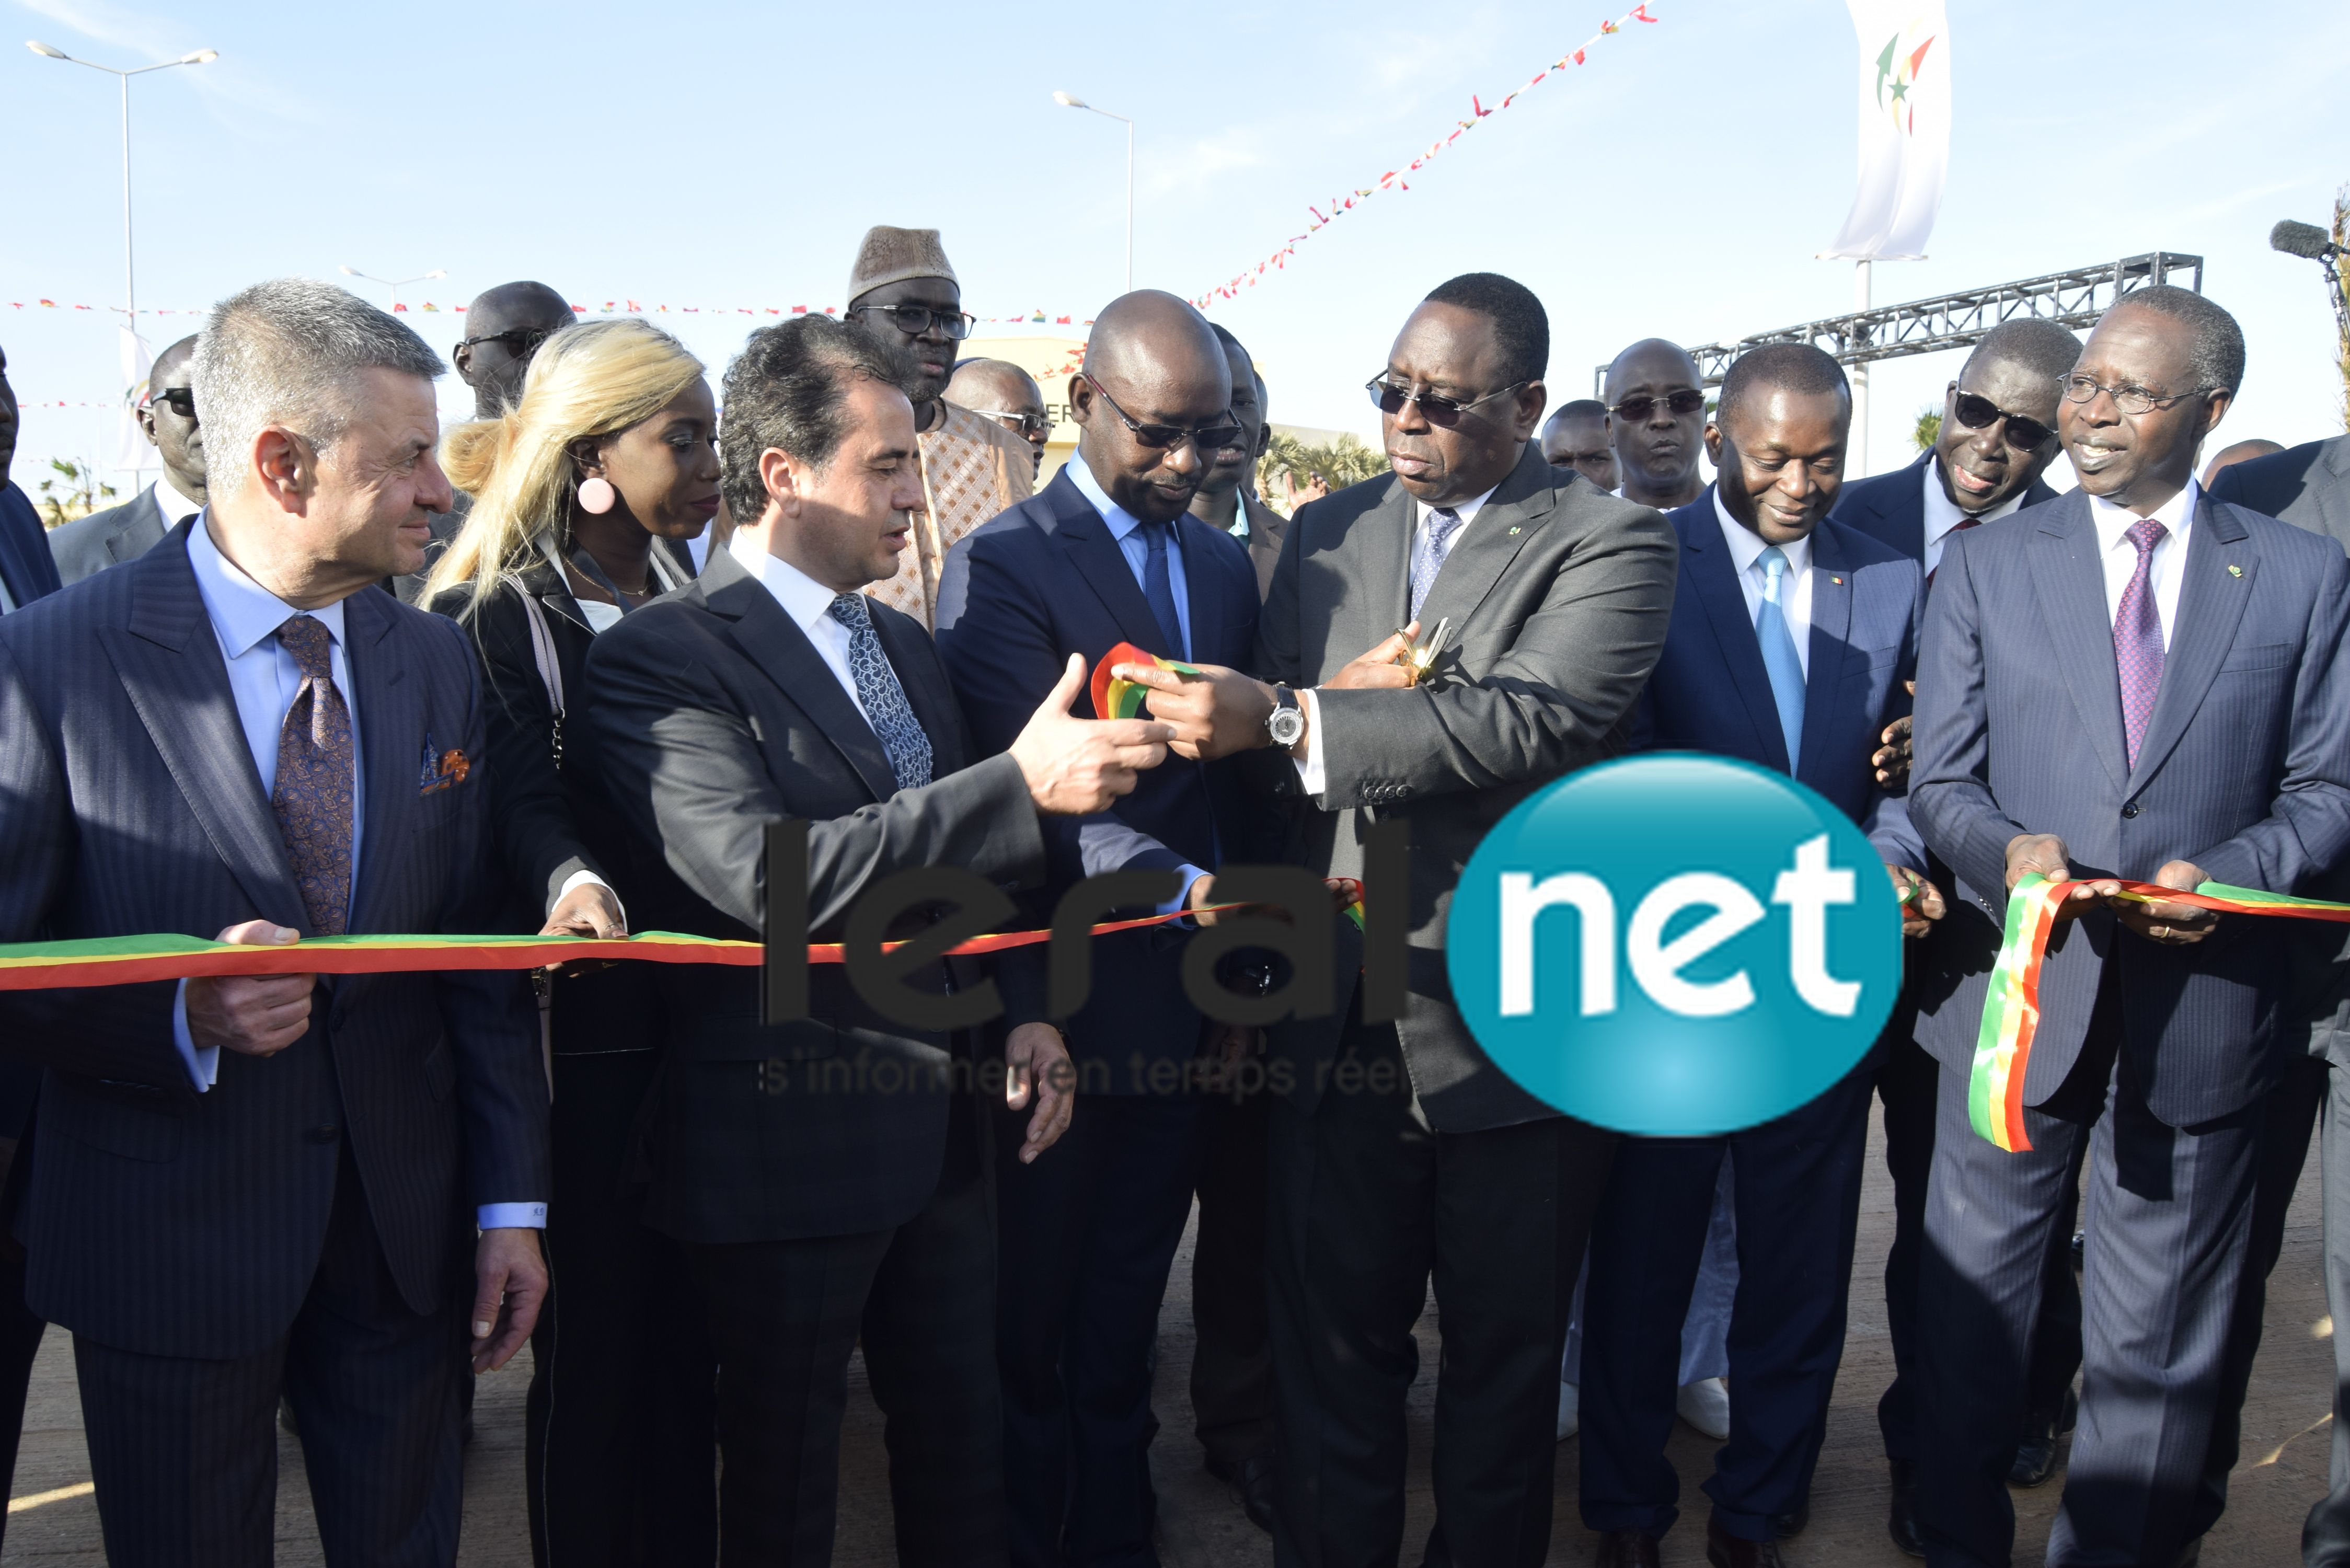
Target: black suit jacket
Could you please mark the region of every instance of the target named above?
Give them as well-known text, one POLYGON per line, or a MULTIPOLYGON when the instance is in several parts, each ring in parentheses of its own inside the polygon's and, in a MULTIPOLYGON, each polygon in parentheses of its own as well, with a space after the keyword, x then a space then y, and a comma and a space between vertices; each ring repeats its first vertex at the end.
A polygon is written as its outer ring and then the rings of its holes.
POLYGON ((169 532, 152 484, 125 504, 65 524, 49 534, 48 544, 61 580, 67 586, 147 553, 169 532))
MULTIPOLYGON (((1134 574, 1105 521, 1063 470, 1044 491, 969 534, 951 550, 941 579, 936 638, 980 752, 993 754, 1008 748, 1076 652, 1092 667, 1120 640, 1174 657, 1134 574)), ((1220 864, 1265 863, 1279 843, 1257 826, 1269 815, 1246 792, 1234 758, 1206 765, 1172 757, 1139 776, 1134 791, 1095 817, 1054 819, 1046 825, 1049 876, 1029 912, 1038 926, 1050 920, 1054 901, 1085 877, 1125 870, 1171 870, 1185 862, 1212 872, 1220 864)), ((1066 1026, 1073 1055, 1105 1062, 1110 1092, 1143 1092, 1149 1063, 1191 1058, 1200 1044, 1201 1018, 1184 995, 1180 971, 1188 930, 1161 926, 1096 940, 1091 997, 1066 1026)), ((1186 578, 1192 661, 1245 669, 1256 639, 1257 592, 1247 553, 1233 536, 1186 514, 1177 518, 1175 538, 1186 578)), ((1102 1087, 1103 1078, 1088 1073, 1087 1086, 1102 1087)))
POLYGON ((0 584, 5 584, 13 601, 19 608, 57 590, 61 586, 55 563, 49 552, 38 514, 26 495, 12 483, 0 479, 0 584))
MULTIPOLYGON (((216 1084, 198 1095, 172 1044, 173 982, 0 994, 0 1053, 47 1066, 30 1187, 17 1229, 28 1251, 26 1300, 37 1314, 111 1345, 145 1354, 224 1358, 255 1354, 285 1332, 310 1289, 347 1138, 394 1280, 414 1311, 443 1303, 452 1232, 478 1203, 544 1200, 548 1191, 546 1097, 528 987, 514 973, 420 973, 345 976, 320 984, 305 1039, 267 1060, 222 1052, 216 1084)), ((0 940, 94 938, 164 931, 207 937, 256 917, 299 929, 307 921, 187 556, 185 524, 152 553, 0 621, 0 940)), ((365 824, 348 924, 355 934, 481 931, 495 886, 486 876, 487 790, 478 768, 462 784, 424 791, 422 759, 454 748, 482 758, 481 714, 472 657, 452 625, 369 592, 345 600, 346 645, 365 782, 365 824)))
MULTIPOLYGON (((837 940, 856 898, 883 878, 913 867, 956 865, 1000 881, 1029 881, 1041 872, 1045 845, 1023 775, 1008 755, 974 763, 949 680, 928 635, 917 622, 876 602, 869 607, 879 639, 933 747, 933 784, 900 791, 880 742, 815 648, 766 588, 722 549, 696 582, 638 610, 596 639, 588 657, 587 701, 608 786, 625 820, 670 874, 631 910, 637 926, 738 939, 756 939, 765 907, 764 828, 771 820, 809 823, 808 907, 813 940, 837 940)), ((668 968, 662 973, 671 1057, 652 1127, 650 1223, 689 1242, 781 1240, 884 1231, 913 1216, 937 1186, 948 1121, 948 1097, 931 1088, 953 1043, 884 1019, 857 996, 838 965, 811 965, 809 1019, 769 1028, 759 1023, 759 972, 746 969, 668 968)), ((943 966, 931 965, 909 981, 935 990, 949 984, 943 966)))
POLYGON ((2350 434, 2312 442, 2230 466, 2216 476, 2210 490, 2212 496, 2326 535, 2350 552, 2350 434))
MULTIPOLYGON (((1924 471, 1936 458, 1931 449, 1902 469, 1843 484, 1829 516, 1835 521, 1873 537, 1909 558, 1924 561, 1924 471)), ((2022 504, 2025 509, 2056 498, 2058 493, 2036 478, 2024 493, 2022 504)))

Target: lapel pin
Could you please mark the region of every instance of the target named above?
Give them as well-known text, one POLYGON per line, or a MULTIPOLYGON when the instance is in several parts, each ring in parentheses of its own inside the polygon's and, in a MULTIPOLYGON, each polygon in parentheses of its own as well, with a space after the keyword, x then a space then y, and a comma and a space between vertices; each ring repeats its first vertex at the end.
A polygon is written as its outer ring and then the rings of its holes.
POLYGON ((1839 576, 1832 576, 1831 580, 1833 586, 1843 586, 1845 580, 1839 576))
POLYGON ((1513 525, 1508 529, 1508 534, 1512 536, 1517 536, 1522 531, 1521 526, 1513 525))
POLYGON ((2230 564, 2227 567, 2228 572, 2231 577, 2241 578, 2243 574, 2240 566, 2230 564))

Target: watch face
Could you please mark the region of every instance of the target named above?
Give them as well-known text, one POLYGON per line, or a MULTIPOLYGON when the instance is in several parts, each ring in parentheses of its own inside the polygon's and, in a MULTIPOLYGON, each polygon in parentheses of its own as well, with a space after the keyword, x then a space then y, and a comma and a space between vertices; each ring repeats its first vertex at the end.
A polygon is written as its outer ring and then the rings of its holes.
POLYGON ((1294 744, 1305 729, 1303 713, 1295 709, 1280 707, 1269 717, 1268 729, 1275 743, 1284 746, 1294 744))

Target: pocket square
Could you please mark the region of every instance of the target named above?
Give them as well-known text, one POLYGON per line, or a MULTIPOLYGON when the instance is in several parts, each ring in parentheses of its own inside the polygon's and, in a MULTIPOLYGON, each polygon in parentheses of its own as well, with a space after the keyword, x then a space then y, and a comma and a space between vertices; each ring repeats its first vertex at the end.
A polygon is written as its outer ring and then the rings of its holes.
POLYGON ((424 750, 421 772, 420 794, 428 794, 450 788, 463 782, 470 773, 471 762, 462 749, 452 748, 436 754, 428 734, 424 750))

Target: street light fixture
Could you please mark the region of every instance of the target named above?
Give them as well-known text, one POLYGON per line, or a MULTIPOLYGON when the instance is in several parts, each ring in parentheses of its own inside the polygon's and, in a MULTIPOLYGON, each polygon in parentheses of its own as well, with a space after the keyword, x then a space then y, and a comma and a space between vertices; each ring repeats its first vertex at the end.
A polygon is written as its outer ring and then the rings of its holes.
POLYGON ((208 48, 192 51, 177 58, 128 70, 103 66, 66 54, 54 47, 36 40, 27 40, 26 48, 42 57, 77 64, 116 76, 120 83, 126 298, 125 313, 127 327, 136 335, 135 276, 133 265, 129 83, 131 77, 179 66, 207 64, 218 58, 218 51, 208 48))
POLYGON ((348 265, 341 265, 338 269, 343 275, 383 285, 390 289, 392 308, 398 310, 398 288, 411 283, 445 278, 448 275, 446 269, 436 269, 416 276, 396 280, 385 279, 366 274, 348 265))
POLYGON ((1092 112, 1122 122, 1126 128, 1127 148, 1127 184, 1126 291, 1131 293, 1133 288, 1133 228, 1134 195, 1133 121, 1129 119, 1097 108, 1066 91, 1055 91, 1053 95, 1055 101, 1063 107, 1092 112))

